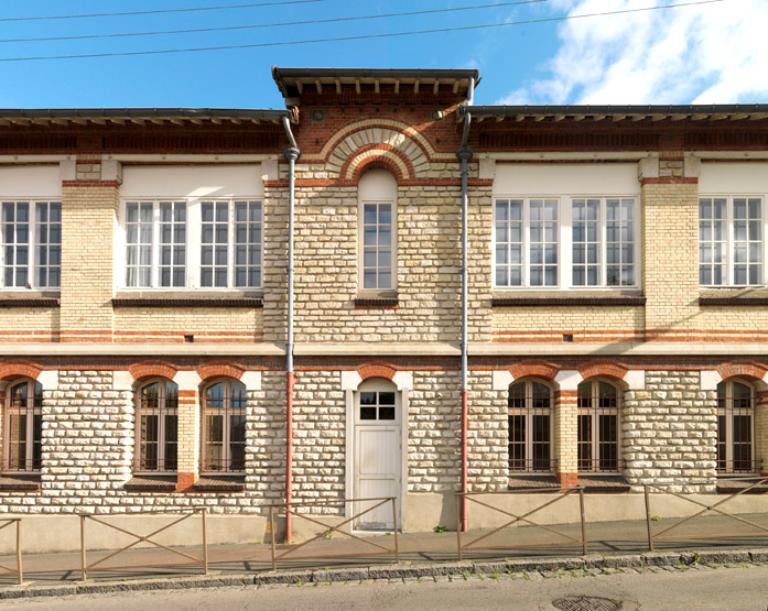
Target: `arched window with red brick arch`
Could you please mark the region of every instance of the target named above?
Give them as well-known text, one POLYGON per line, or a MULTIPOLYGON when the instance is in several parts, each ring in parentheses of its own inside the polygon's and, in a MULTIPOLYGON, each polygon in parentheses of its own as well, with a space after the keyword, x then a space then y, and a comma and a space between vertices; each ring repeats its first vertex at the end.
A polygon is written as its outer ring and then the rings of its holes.
POLYGON ((245 470, 246 419, 247 397, 246 387, 239 381, 229 378, 220 378, 204 386, 202 396, 202 408, 203 412, 202 425, 202 459, 201 472, 206 473, 241 473, 245 470))
POLYGON ((756 469, 754 435, 754 410, 755 398, 754 387, 744 379, 732 378, 719 383, 717 389, 717 408, 718 426, 717 449, 717 469, 719 473, 753 473, 756 469))
POLYGON ((136 394, 137 426, 135 471, 139 473, 146 472, 173 472, 177 471, 178 447, 178 387, 174 382, 161 378, 151 378, 139 384, 136 394))
POLYGON ((39 382, 28 378, 20 378, 10 382, 5 392, 3 427, 3 470, 14 472, 40 472, 42 457, 42 422, 43 388, 39 382))
POLYGON ((390 291, 396 288, 397 184, 395 177, 388 170, 375 168, 365 172, 358 183, 360 248, 360 264, 359 285, 362 292, 390 291))
POLYGON ((621 389, 609 380, 597 378, 582 382, 577 388, 577 404, 578 408, 577 425, 578 471, 582 473, 597 472, 597 473, 616 472, 620 470, 620 430, 619 417, 621 398, 621 389))
POLYGON ((552 453, 553 423, 552 411, 554 400, 552 386, 538 379, 530 378, 513 383, 509 388, 508 401, 508 420, 509 434, 508 443, 509 473, 532 472, 550 472, 554 470, 552 453))

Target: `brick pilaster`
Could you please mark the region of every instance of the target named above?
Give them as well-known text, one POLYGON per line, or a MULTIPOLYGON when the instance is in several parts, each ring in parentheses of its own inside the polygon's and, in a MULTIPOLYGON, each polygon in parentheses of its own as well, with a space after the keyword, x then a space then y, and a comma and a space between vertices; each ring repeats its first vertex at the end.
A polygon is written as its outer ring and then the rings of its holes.
POLYGON ((577 460, 577 392, 573 390, 558 390, 555 397, 554 426, 554 453, 558 478, 561 486, 566 487, 578 485, 577 460))

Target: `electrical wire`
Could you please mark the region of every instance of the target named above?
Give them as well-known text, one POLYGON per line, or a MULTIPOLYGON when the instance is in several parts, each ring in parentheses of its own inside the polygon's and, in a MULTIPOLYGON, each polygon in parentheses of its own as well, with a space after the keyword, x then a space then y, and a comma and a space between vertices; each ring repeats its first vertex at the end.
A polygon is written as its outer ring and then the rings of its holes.
POLYGON ((218 5, 199 7, 192 7, 165 9, 153 9, 136 11, 89 13, 84 13, 65 15, 29 16, 0 18, 0 22, 23 22, 57 20, 72 20, 94 18, 170 14, 235 10, 251 8, 326 2, 328 0, 273 0, 275 1, 245 3, 224 5, 218 5))
POLYGON ((381 39, 466 31, 491 29, 514 26, 568 21, 572 20, 646 12, 712 4, 724 2, 726 0, 697 0, 697 1, 677 3, 657 6, 591 13, 576 14, 563 16, 471 25, 374 34, 366 34, 286 41, 281 41, 167 49, 59 55, 0 57, 0 63, 36 61, 86 59, 174 54, 287 46, 292 46, 338 42, 381 39))
POLYGON ((85 40, 156 36, 167 35, 232 31, 278 27, 312 25, 384 19, 399 17, 429 15, 499 8, 548 2, 550 0, 517 0, 513 1, 445 8, 355 16, 346 16, 338 17, 240 25, 136 32, 74 35, 0 39, 0 43, 18 43, 85 40))

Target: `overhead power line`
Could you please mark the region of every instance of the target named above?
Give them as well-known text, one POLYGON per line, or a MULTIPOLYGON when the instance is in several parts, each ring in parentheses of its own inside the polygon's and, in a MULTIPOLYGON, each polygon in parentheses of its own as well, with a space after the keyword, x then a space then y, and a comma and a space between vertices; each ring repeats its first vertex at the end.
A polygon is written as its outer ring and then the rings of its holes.
POLYGON ((235 10, 251 8, 303 4, 326 2, 327 0, 275 0, 271 1, 195 7, 172 8, 162 9, 152 9, 135 11, 88 13, 36 16, 6 17, 0 18, 0 22, 26 22, 37 21, 70 20, 109 17, 138 16, 145 15, 172 14, 235 10))
POLYGON ((365 34, 297 40, 181 48, 60 55, 0 57, 0 63, 34 61, 86 59, 116 57, 125 57, 204 52, 229 50, 263 48, 366 40, 371 40, 476 30, 491 29, 514 26, 568 21, 572 20, 655 11, 720 3, 726 0, 697 0, 690 2, 674 3, 665 5, 591 13, 587 13, 553 17, 470 25, 374 34, 365 34))
POLYGON ((415 16, 482 10, 548 2, 550 0, 518 0, 512 1, 444 8, 352 16, 348 16, 263 23, 226 26, 134 32, 73 35, 0 39, 0 43, 13 43, 67 41, 137 37, 232 31, 278 27, 309 25, 376 20, 400 17, 415 16))

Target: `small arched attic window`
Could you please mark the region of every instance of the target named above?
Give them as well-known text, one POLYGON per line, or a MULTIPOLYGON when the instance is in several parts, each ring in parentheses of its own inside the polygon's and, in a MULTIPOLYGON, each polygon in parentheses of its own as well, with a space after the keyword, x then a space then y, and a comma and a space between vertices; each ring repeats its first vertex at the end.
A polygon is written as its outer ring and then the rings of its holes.
POLYGON ((397 183, 392 173, 382 169, 373 169, 366 172, 361 178, 358 185, 359 213, 360 254, 359 269, 359 285, 363 291, 388 291, 396 289, 396 243, 397 183))

